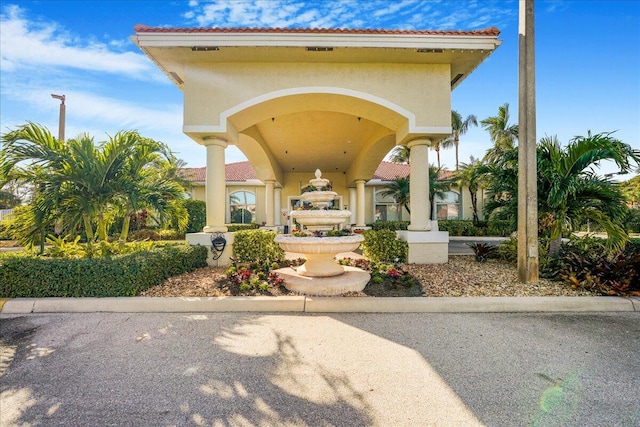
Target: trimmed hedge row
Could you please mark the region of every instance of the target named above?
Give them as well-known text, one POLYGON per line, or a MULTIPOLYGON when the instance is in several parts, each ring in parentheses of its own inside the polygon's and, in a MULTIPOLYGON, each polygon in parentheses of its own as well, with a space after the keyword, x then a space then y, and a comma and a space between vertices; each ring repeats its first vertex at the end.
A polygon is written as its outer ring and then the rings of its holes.
MULTIPOLYGON (((515 230, 511 221, 497 220, 481 221, 478 225, 474 225, 473 221, 469 220, 438 220, 438 226, 440 231, 447 231, 452 236, 502 236, 507 237, 515 230)), ((370 224, 372 229, 377 231, 382 230, 407 230, 410 221, 381 221, 370 224)))
POLYGON ((115 257, 84 259, 47 258, 30 256, 3 257, 0 261, 0 297, 8 298, 25 297, 101 297, 134 296, 151 287, 160 284, 169 277, 194 270, 206 266, 207 248, 203 246, 174 245, 115 257))

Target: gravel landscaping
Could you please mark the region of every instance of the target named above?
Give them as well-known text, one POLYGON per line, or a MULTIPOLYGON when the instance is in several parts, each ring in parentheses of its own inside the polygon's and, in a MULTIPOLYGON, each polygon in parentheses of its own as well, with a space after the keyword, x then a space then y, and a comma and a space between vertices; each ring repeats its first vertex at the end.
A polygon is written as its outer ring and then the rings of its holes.
MULTIPOLYGON (((583 289, 572 289, 569 285, 540 278, 538 285, 527 285, 519 283, 517 277, 517 270, 515 266, 498 260, 490 260, 485 263, 476 262, 473 256, 451 255, 447 264, 433 265, 405 265, 404 269, 418 281, 415 286, 409 288, 399 285, 393 289, 385 284, 367 286, 362 292, 348 296, 391 296, 463 297, 490 296, 494 297, 507 296, 591 296, 599 294, 583 289)), ((271 287, 268 292, 259 292, 253 291, 242 293, 225 278, 226 267, 208 267, 170 278, 161 285, 151 288, 140 294, 144 296, 169 297, 210 297, 244 295, 296 295, 283 287, 271 287)))

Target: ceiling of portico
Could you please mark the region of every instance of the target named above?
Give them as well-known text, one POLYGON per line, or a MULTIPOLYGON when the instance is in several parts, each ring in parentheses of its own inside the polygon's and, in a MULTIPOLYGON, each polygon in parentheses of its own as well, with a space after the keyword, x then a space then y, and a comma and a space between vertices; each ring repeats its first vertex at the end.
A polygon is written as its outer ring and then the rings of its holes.
POLYGON ((379 124, 358 116, 330 111, 302 111, 266 119, 254 125, 265 142, 266 146, 278 163, 283 172, 293 171, 300 172, 312 172, 317 168, 329 172, 346 172, 357 157, 368 150, 385 135, 393 134, 393 131, 379 124))

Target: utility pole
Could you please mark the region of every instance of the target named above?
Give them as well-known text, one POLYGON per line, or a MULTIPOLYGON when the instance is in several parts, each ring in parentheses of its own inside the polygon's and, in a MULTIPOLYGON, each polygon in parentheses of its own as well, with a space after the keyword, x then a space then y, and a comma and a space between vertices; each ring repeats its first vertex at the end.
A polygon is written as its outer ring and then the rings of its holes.
POLYGON ((57 99, 61 101, 60 107, 59 118, 59 140, 64 142, 65 136, 65 99, 66 99, 65 95, 59 95, 51 94, 51 98, 57 99))
POLYGON ((519 0, 519 97, 518 154, 518 274, 520 282, 533 284, 539 282, 537 184, 536 123, 535 83, 535 47, 534 24, 534 0, 519 0))

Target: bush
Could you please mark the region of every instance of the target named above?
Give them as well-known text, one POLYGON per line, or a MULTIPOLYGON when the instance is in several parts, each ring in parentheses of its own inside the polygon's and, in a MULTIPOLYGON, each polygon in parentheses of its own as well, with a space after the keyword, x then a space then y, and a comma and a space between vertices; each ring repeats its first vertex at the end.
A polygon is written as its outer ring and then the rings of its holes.
POLYGON ((627 255, 621 252, 612 257, 604 255, 582 257, 575 254, 570 254, 564 258, 565 267, 559 271, 559 277, 569 284, 574 287, 582 287, 600 292, 605 295, 640 295, 640 254, 627 255))
POLYGON ((392 231, 401 230, 407 230, 408 224, 409 226, 409 221, 380 221, 370 224, 373 231, 385 230, 394 230, 392 231))
POLYGON ((187 199, 185 202, 185 207, 187 210, 189 217, 189 221, 186 232, 191 233, 202 232, 204 227, 206 226, 206 203, 200 200, 187 199))
POLYGON ((235 223, 233 224, 225 224, 225 225, 228 229, 229 232, 235 232, 243 230, 251 230, 258 229, 260 225, 254 223, 248 224, 239 224, 235 223))
POLYGON ((516 231, 517 227, 512 221, 508 220, 501 220, 490 218, 487 224, 487 235, 492 236, 498 236, 507 237, 516 231))
POLYGON ((438 226, 440 231, 448 231, 451 236, 479 236, 486 235, 486 228, 477 227, 471 220, 438 220, 438 226))
POLYGON ((13 240, 13 236, 11 232, 11 225, 9 221, 3 220, 4 221, 0 221, 0 240, 13 240))
POLYGON ((408 255, 408 243, 398 239, 395 231, 384 229, 381 230, 367 230, 364 234, 365 241, 362 244, 363 254, 373 262, 381 262, 390 263, 405 262, 408 255))
POLYGON ((625 222, 626 228, 629 233, 640 233, 640 211, 639 207, 634 209, 630 209, 627 218, 625 222))
POLYGON ((233 257, 236 262, 244 263, 249 262, 255 262, 261 260, 269 260, 272 262, 282 262, 285 258, 285 254, 281 247, 274 241, 276 233, 272 231, 264 230, 242 230, 235 233, 233 247, 233 257))
POLYGON ((191 271, 206 266, 207 248, 200 246, 176 245, 168 245, 147 251, 140 251, 125 255, 111 257, 75 259, 35 257, 30 255, 0 257, 0 297, 12 298, 21 297, 102 297, 133 296, 153 286, 160 284, 169 277, 191 271))

